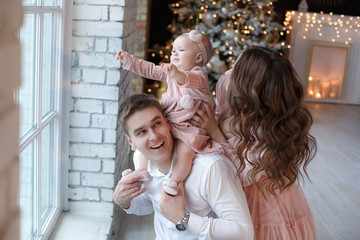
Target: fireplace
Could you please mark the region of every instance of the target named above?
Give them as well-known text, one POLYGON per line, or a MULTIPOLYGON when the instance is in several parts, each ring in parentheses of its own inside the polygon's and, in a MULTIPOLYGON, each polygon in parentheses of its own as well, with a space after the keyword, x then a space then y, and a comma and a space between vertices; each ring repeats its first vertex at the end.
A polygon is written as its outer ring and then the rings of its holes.
POLYGON ((320 13, 300 12, 293 11, 286 14, 286 22, 291 30, 288 40, 290 47, 288 56, 299 76, 304 88, 306 100, 310 101, 360 104, 360 69, 359 65, 360 59, 360 16, 350 16, 320 13))
POLYGON ((308 98, 323 99, 342 99, 342 94, 344 87, 346 76, 347 63, 349 58, 350 46, 349 44, 339 44, 317 41, 310 41, 309 44, 310 45, 308 54, 309 58, 308 62, 309 64, 307 79, 307 88, 306 95, 308 98))

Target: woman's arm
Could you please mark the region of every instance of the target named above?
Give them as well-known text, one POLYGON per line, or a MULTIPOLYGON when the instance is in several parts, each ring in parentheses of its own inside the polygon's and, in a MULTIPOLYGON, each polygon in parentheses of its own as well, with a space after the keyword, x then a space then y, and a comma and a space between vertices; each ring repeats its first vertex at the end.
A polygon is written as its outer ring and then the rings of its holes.
POLYGON ((197 111, 193 117, 190 121, 192 124, 207 131, 208 135, 215 141, 219 143, 226 143, 227 141, 220 128, 219 127, 214 115, 213 111, 211 109, 209 104, 203 101, 202 106, 204 107, 205 111, 200 108, 197 111))
POLYGON ((236 167, 238 164, 238 160, 237 156, 234 152, 233 145, 235 141, 234 142, 234 137, 231 139, 226 139, 217 122, 213 113, 210 108, 209 104, 208 104, 204 102, 201 104, 205 107, 205 111, 200 108, 197 111, 193 117, 190 121, 192 124, 207 131, 207 132, 210 137, 210 138, 219 143, 223 147, 224 151, 224 155, 233 162, 233 163, 236 167))

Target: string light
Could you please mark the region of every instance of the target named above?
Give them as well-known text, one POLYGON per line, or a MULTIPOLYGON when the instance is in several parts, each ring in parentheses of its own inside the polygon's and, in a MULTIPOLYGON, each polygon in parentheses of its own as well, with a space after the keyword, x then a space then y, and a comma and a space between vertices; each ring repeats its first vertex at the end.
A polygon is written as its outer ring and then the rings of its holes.
POLYGON ((347 16, 343 15, 336 15, 331 12, 328 14, 324 14, 322 10, 319 15, 319 13, 307 13, 291 11, 286 13, 284 24, 285 26, 290 25, 291 20, 295 23, 300 24, 305 23, 303 29, 303 34, 302 38, 305 39, 312 38, 311 36, 316 32, 316 36, 323 38, 325 37, 333 42, 342 42, 348 45, 351 41, 351 37, 347 37, 350 35, 356 33, 360 34, 360 23, 356 20, 360 19, 360 16, 354 17, 347 16))

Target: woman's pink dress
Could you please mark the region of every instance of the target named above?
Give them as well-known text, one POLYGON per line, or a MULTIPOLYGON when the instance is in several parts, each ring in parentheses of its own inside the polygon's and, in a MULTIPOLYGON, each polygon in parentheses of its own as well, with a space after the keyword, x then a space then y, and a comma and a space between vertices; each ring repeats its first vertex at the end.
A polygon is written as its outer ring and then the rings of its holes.
MULTIPOLYGON (((249 163, 245 168, 240 177, 247 200, 254 227, 255 239, 260 240, 267 240, 271 239, 276 240, 286 239, 293 240, 310 240, 317 239, 317 235, 313 217, 308 205, 305 197, 299 185, 295 183, 282 192, 276 191, 277 197, 271 194, 267 194, 266 199, 256 186, 247 176, 248 171, 252 168, 249 163)), ((226 94, 228 79, 222 75, 217 84, 217 107, 216 116, 219 117, 219 114, 226 108, 226 94)), ((236 139, 231 133, 229 129, 229 119, 225 119, 222 125, 222 130, 229 143, 223 145, 227 156, 236 164, 236 159, 232 153, 236 139)), ((256 179, 259 183, 264 180, 266 176, 261 174, 256 175, 256 179)))
POLYGON ((221 145, 210 138, 205 130, 192 125, 189 121, 200 106, 202 101, 206 101, 214 111, 216 107, 214 99, 209 90, 207 74, 203 68, 198 66, 195 67, 189 71, 182 71, 186 76, 186 84, 180 85, 173 79, 167 76, 160 66, 158 66, 153 63, 133 57, 129 64, 123 66, 124 69, 127 69, 141 76, 152 79, 167 82, 167 91, 162 96, 161 104, 164 114, 171 126, 172 133, 175 138, 179 139, 196 152, 199 153, 206 154, 223 153, 223 149, 221 145), (193 107, 189 109, 185 109, 181 106, 180 101, 181 97, 185 95, 190 95, 194 102, 193 107))

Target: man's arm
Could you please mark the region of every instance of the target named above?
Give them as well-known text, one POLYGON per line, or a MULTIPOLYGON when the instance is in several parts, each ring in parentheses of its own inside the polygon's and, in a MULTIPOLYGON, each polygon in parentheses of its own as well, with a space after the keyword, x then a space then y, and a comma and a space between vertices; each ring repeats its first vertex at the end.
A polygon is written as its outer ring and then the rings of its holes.
POLYGON ((239 178, 236 176, 234 167, 228 159, 221 161, 217 161, 210 167, 205 185, 205 191, 204 193, 213 211, 218 217, 217 219, 206 217, 201 217, 194 214, 189 218, 189 230, 196 231, 207 239, 253 239, 254 235, 253 226, 246 199, 239 178))
MULTIPOLYGON (((200 239, 224 239, 228 240, 235 239, 253 239, 253 226, 245 196, 239 180, 235 175, 235 170, 231 162, 227 160, 217 161, 207 170, 203 169, 205 171, 203 179, 202 185, 199 189, 201 196, 206 199, 212 210, 219 218, 203 217, 191 212, 186 231, 190 231, 199 236, 200 239)), ((162 197, 159 204, 162 214, 171 221, 175 223, 181 219, 185 212, 185 204, 183 187, 179 184, 179 194, 175 197, 166 195, 166 193, 162 193, 162 197)), ((192 171, 198 171, 199 169, 192 169, 192 171)))
POLYGON ((145 215, 149 214, 153 212, 153 207, 151 201, 142 194, 147 190, 145 187, 141 188, 143 181, 138 181, 143 178, 140 173, 136 172, 131 172, 131 173, 121 178, 113 194, 114 202, 122 208, 128 213, 139 215, 145 215))
POLYGON ((161 214, 165 216, 167 219, 175 224, 176 223, 180 220, 186 211, 185 203, 184 190, 183 182, 182 182, 178 185, 179 189, 178 194, 179 195, 173 196, 168 195, 161 187, 161 197, 159 203, 160 210, 161 214))

